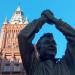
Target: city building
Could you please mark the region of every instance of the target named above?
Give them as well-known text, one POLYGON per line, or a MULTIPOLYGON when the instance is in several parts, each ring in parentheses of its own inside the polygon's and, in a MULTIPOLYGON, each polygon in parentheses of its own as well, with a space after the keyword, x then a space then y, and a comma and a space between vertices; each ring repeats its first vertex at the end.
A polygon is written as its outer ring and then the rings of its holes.
POLYGON ((0 34, 0 75, 23 75, 25 71, 24 71, 21 58, 20 55, 19 49, 17 36, 21 29, 22 30, 28 23, 28 19, 26 18, 24 18, 24 14, 20 7, 19 5, 18 7, 9 21, 8 21, 6 17, 5 20, 2 26, 2 28, 0 34))

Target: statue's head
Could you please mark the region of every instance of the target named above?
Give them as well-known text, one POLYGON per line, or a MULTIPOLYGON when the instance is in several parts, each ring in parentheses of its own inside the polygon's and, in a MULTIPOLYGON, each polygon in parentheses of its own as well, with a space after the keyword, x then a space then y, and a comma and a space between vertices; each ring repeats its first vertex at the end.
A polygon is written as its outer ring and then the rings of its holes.
POLYGON ((38 41, 36 45, 38 52, 41 58, 44 58, 46 57, 49 58, 47 57, 54 58, 57 52, 56 45, 56 43, 53 37, 52 33, 47 33, 43 35, 38 41))

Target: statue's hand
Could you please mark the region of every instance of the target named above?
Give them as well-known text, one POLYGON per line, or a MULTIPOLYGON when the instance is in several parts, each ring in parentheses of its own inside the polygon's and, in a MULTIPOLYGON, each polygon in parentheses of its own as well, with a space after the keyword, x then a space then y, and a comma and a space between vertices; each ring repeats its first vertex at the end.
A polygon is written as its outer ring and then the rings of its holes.
POLYGON ((47 18, 47 23, 52 24, 53 24, 53 22, 54 14, 49 10, 44 10, 41 14, 41 16, 45 16, 43 17, 47 18))

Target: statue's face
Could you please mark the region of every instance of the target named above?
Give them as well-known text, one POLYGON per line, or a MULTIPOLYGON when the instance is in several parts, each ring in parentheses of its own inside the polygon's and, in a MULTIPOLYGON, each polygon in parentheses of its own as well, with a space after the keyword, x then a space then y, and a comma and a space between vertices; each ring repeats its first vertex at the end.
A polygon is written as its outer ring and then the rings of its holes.
POLYGON ((44 37, 38 41, 37 45, 37 49, 40 55, 43 56, 48 54, 53 55, 55 56, 56 52, 56 44, 54 40, 55 39, 51 39, 47 37, 44 37))

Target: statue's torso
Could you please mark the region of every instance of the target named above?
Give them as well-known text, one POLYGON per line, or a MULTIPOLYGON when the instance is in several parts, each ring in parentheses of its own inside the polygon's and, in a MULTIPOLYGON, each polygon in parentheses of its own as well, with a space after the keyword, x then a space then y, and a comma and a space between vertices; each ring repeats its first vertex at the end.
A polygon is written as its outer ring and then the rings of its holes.
POLYGON ((68 67, 66 63, 63 61, 64 62, 58 61, 60 62, 55 63, 50 60, 49 60, 42 62, 37 62, 39 63, 34 62, 33 65, 32 70, 30 74, 32 75, 74 75, 74 73, 73 69, 68 67), (31 73, 32 73, 33 74, 31 74, 31 73))

